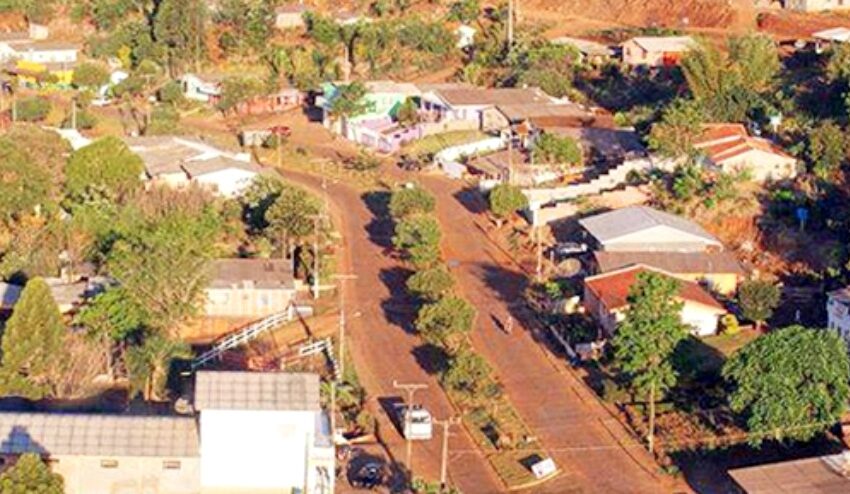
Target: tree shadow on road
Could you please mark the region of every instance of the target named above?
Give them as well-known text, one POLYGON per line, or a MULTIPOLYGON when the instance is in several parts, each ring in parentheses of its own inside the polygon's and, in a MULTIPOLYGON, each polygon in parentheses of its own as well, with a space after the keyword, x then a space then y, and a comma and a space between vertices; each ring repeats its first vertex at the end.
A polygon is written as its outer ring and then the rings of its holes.
POLYGON ((468 187, 459 191, 454 194, 454 198, 472 214, 484 214, 488 209, 486 200, 478 189, 473 187, 468 187))
POLYGON ((379 276, 381 281, 388 289, 391 297, 382 300, 380 304, 386 320, 391 324, 398 326, 407 333, 413 333, 416 314, 418 305, 416 299, 408 294, 405 285, 406 281, 413 272, 409 269, 399 266, 381 269, 379 276))
POLYGON ((390 193, 385 191, 378 191, 365 193, 361 196, 365 204, 373 216, 372 220, 366 225, 365 229, 371 242, 387 250, 392 248, 393 224, 388 212, 388 208, 390 193))
POLYGON ((415 347, 411 352, 419 365, 424 370, 429 374, 439 376, 447 369, 449 356, 445 350, 433 344, 428 343, 415 347))

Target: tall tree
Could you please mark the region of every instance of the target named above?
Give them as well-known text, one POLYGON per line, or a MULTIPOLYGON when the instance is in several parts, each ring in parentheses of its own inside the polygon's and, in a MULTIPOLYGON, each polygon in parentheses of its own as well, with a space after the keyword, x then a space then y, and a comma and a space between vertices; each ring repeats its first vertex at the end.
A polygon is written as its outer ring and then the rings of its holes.
POLYGON ((0 220, 8 220, 28 212, 33 212, 36 207, 45 204, 50 197, 51 183, 51 177, 47 171, 34 162, 28 153, 6 138, 0 138, 0 220))
POLYGON ((136 395, 141 394, 145 400, 161 401, 165 399, 168 380, 172 370, 172 365, 175 360, 191 358, 192 354, 191 350, 187 344, 183 342, 158 333, 153 333, 145 337, 142 344, 130 348, 126 355, 126 362, 132 394, 136 395))
POLYGON ((512 185, 503 183, 498 185, 491 190, 488 195, 488 199, 490 211, 501 221, 507 219, 517 211, 528 206, 528 200, 519 187, 512 185))
POLYGON ((837 125, 830 121, 823 121, 810 131, 808 137, 807 154, 813 173, 822 180, 831 180, 839 170, 841 165, 847 161, 848 140, 843 130, 837 125))
POLYGON ((764 322, 772 316, 773 312, 780 302, 781 292, 778 286, 766 280, 759 280, 757 279, 744 281, 739 288, 738 296, 738 300, 743 316, 747 319, 756 323, 756 328, 760 329, 764 322))
POLYGON ((732 410, 746 416, 751 443, 758 445, 765 439, 806 441, 835 424, 846 410, 850 391, 847 378, 850 368, 846 345, 835 332, 798 326, 793 326, 772 332, 749 343, 733 355, 723 368, 722 374, 734 387, 729 399, 732 410))
POLYGON ((406 289, 419 298, 429 302, 434 302, 449 294, 454 286, 454 281, 450 272, 445 266, 438 266, 431 268, 419 271, 406 280, 406 289))
POLYGON ((677 374, 671 362, 671 357, 676 347, 689 333, 681 318, 682 303, 675 298, 679 288, 678 282, 672 278, 653 272, 645 272, 638 275, 637 281, 630 289, 627 300, 629 304, 623 321, 619 324, 612 342, 614 350, 615 365, 626 373, 633 387, 639 394, 647 396, 649 404, 649 422, 648 445, 650 452, 654 450, 655 415, 656 401, 661 398, 675 385, 677 374))
POLYGON ((315 232, 317 217, 321 211, 320 205, 316 199, 303 189, 289 185, 284 185, 274 200, 265 212, 264 218, 267 225, 266 232, 272 241, 277 241, 283 255, 290 255, 293 245, 298 244, 315 232))
POLYGON ((2 363, 0 363, 0 390, 1 394, 21 396, 35 400, 56 395, 57 384, 61 376, 63 360, 63 353, 66 331, 57 305, 46 282, 40 278, 34 278, 26 284, 2 335, 2 363))
POLYGON ((330 108, 330 114, 332 118, 339 120, 344 118, 349 119, 367 113, 373 109, 374 104, 366 99, 367 89, 361 82, 354 82, 350 84, 338 86, 336 93, 332 98, 330 108))
POLYGON ((446 348, 452 353, 460 347, 463 340, 472 329, 476 314, 475 308, 465 299, 455 296, 447 296, 436 302, 426 305, 420 310, 414 326, 426 340, 446 348))
POLYGON ((185 68, 187 64, 193 64, 196 71, 204 57, 205 49, 205 27, 207 20, 206 2, 202 0, 160 0, 154 15, 153 28, 154 37, 157 42, 165 45, 169 66, 169 70, 172 75, 176 74, 178 70, 185 68))
POLYGON ((61 475, 50 471, 50 467, 42 461, 37 453, 25 453, 18 458, 14 465, 9 468, 0 475, 0 494, 64 494, 64 481, 61 475))
POLYGON ((418 215, 402 219, 395 225, 395 234, 392 240, 394 246, 403 252, 405 257, 419 270, 433 266, 440 258, 439 244, 440 240, 440 232, 439 225, 436 219, 427 215, 418 215))
POLYGON ((421 187, 416 186, 414 187, 405 187, 394 190, 390 198, 389 211, 393 218, 400 219, 417 214, 425 214, 433 212, 435 207, 435 199, 428 191, 421 187))
POLYGON ((117 137, 109 136, 100 139, 89 145, 74 151, 69 159, 66 171, 66 186, 68 195, 78 200, 83 200, 101 197, 111 200, 117 200, 141 186, 141 176, 144 171, 144 166, 140 157, 134 153, 117 137))

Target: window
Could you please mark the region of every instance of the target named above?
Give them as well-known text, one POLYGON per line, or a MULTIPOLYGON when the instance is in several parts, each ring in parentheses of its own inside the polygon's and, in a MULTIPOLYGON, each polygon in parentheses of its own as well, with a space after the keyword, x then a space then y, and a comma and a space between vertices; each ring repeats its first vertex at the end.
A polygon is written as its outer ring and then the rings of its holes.
POLYGON ((101 460, 100 464, 102 469, 103 468, 111 469, 119 467, 118 466, 118 460, 108 459, 106 460, 101 460))
POLYGON ((180 461, 172 460, 166 460, 165 462, 164 460, 162 466, 163 470, 180 470, 181 468, 181 463, 180 461))

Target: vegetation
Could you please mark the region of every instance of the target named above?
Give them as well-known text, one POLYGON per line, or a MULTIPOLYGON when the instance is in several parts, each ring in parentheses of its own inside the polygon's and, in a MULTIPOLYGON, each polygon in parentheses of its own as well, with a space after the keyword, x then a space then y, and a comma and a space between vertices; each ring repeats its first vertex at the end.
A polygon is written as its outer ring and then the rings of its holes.
POLYGON ((435 207, 435 198, 423 188, 416 186, 398 188, 392 193, 389 206, 390 214, 397 220, 420 214, 429 214, 433 212, 435 207))
POLYGON ((443 265, 418 271, 407 280, 406 286, 408 291, 417 297, 427 302, 435 302, 441 299, 450 293, 454 286, 454 281, 449 270, 443 265))
POLYGON ((392 240, 395 247, 403 252, 405 257, 412 265, 418 269, 428 268, 436 264, 440 256, 439 244, 440 240, 440 231, 438 222, 431 216, 420 215, 403 219, 396 224, 395 233, 392 240))
POLYGON ((35 453, 23 453, 14 464, 0 475, 0 494, 64 494, 64 481, 61 475, 51 472, 50 467, 35 453))
POLYGON ((746 281, 741 284, 738 295, 739 303, 742 313, 745 318, 754 322, 759 329, 764 322, 771 317, 775 308, 779 305, 781 294, 780 290, 778 286, 766 280, 755 279, 746 281))
POLYGON ((649 406, 649 424, 648 445, 650 452, 654 451, 656 402, 664 396, 667 391, 675 385, 677 374, 672 364, 671 358, 677 345, 688 336, 687 328, 681 320, 682 303, 674 300, 679 288, 677 281, 663 275, 648 272, 639 274, 637 282, 630 289, 628 299, 629 306, 612 342, 615 365, 627 375, 634 390, 647 398, 649 406))
POLYGON ((109 136, 101 139, 72 153, 67 166, 66 175, 67 179, 66 186, 69 196, 79 200, 88 200, 102 197, 111 200, 115 200, 130 193, 141 186, 141 175, 144 170, 142 160, 125 145, 119 138, 109 136))
POLYGON ((518 187, 508 184, 502 184, 498 185, 491 190, 488 195, 488 199, 490 211, 498 218, 502 220, 506 219, 519 210, 527 207, 528 201, 526 197, 518 187))
POLYGON ((557 164, 562 165, 566 164, 571 165, 575 165, 581 163, 582 159, 582 151, 580 146, 575 139, 568 137, 559 137, 548 133, 544 133, 534 141, 533 153, 535 162, 540 163, 557 164))
POLYGON ((850 368, 845 344, 835 332, 793 326, 772 332, 751 342, 733 356, 723 368, 723 375, 735 386, 729 398, 732 409, 746 417, 751 443, 758 445, 766 439, 805 441, 835 424, 846 410, 850 388, 846 379, 850 368))
POLYGON ((44 98, 35 96, 37 97, 30 97, 15 101, 15 113, 18 120, 26 122, 41 122, 47 117, 52 107, 50 101, 44 98))
POLYGON ((456 296, 447 296, 433 303, 423 306, 418 315, 415 326, 426 340, 456 351, 460 345, 460 338, 464 338, 471 330, 475 317, 475 308, 465 300, 456 296))

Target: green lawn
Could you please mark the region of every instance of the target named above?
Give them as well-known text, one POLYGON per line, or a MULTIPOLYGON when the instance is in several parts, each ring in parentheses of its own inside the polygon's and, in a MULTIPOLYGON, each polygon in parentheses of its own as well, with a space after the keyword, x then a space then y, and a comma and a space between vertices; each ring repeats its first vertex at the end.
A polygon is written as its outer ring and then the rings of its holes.
POLYGON ((412 142, 406 145, 402 148, 404 152, 412 155, 433 154, 450 147, 473 142, 489 137, 486 134, 477 130, 469 130, 467 131, 455 131, 438 134, 430 135, 418 140, 412 142))
POLYGON ((737 334, 731 335, 723 334, 701 338, 691 337, 682 342, 676 351, 675 359, 682 372, 697 375, 719 372, 728 357, 732 355, 734 352, 759 336, 757 332, 750 330, 742 330, 737 334))
POLYGON ((759 337, 759 333, 753 330, 742 330, 737 334, 732 335, 724 334, 706 337, 702 339, 703 343, 719 351, 723 356, 728 357, 743 346, 759 337))

